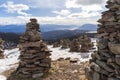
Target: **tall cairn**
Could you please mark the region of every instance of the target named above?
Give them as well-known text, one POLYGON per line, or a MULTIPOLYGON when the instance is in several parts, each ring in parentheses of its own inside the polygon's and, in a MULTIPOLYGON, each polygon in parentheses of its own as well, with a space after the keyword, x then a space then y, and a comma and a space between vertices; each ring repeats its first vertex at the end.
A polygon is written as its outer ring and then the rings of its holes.
POLYGON ((68 39, 63 39, 65 40, 61 40, 61 46, 62 44, 61 49, 65 49, 69 48, 70 44, 70 40, 68 39))
POLYGON ((81 35, 83 36, 80 36, 79 40, 81 47, 80 52, 89 52, 90 47, 91 43, 91 39, 86 35, 81 35))
POLYGON ((79 39, 73 39, 70 46, 70 52, 80 52, 80 44, 78 40, 79 39))
POLYGON ((3 55, 4 51, 4 46, 3 45, 4 41, 0 38, 0 59, 3 59, 4 57, 4 53, 3 55))
POLYGON ((11 77, 7 80, 42 80, 42 77, 47 76, 49 72, 49 70, 51 66, 51 58, 49 56, 51 55, 49 50, 48 49, 46 44, 44 43, 43 42, 41 38, 41 34, 39 30, 39 24, 38 24, 36 19, 33 18, 29 20, 31 21, 28 23, 27 24, 26 32, 20 37, 20 41, 19 48, 21 51, 20 57, 19 58, 20 60, 19 65, 17 69, 13 74, 13 77, 11 77), (14 78, 17 76, 19 78, 14 78))
POLYGON ((97 51, 93 54, 92 55, 92 59, 90 61, 90 65, 85 70, 87 79, 90 80, 120 80, 120 0, 108 0, 106 6, 109 10, 102 13, 102 17, 99 21, 98 19, 99 24, 98 25, 99 27, 97 32, 98 44, 98 51, 97 51))

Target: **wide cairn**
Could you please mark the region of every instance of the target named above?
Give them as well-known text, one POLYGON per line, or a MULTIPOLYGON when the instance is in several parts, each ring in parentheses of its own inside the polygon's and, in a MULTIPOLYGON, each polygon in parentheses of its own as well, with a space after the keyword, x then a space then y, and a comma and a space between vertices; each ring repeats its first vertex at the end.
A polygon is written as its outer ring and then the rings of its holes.
MULTIPOLYGON (((38 24, 36 19, 33 18, 29 20, 31 21, 28 23, 27 24, 26 32, 20 37, 20 41, 19 48, 21 52, 19 59, 20 59, 19 65, 16 71, 15 70, 15 75, 22 77, 24 78, 21 79, 20 80, 25 80, 23 79, 27 80, 25 78, 29 78, 29 80, 41 80, 40 78, 44 77, 42 76, 47 76, 50 68, 51 66, 51 58, 49 56, 51 55, 49 50, 48 49, 46 44, 44 43, 43 42, 41 38, 41 34, 39 30, 39 24, 38 24)), ((14 77, 7 80, 18 80, 20 79, 14 79, 14 77)))
POLYGON ((98 19, 99 24, 98 25, 99 27, 97 32, 98 46, 98 51, 97 51, 93 54, 92 55, 92 59, 90 61, 90 66, 86 68, 86 76, 88 79, 89 80, 120 80, 120 0, 108 0, 107 3, 106 8, 108 8, 108 10, 102 13, 102 17, 99 21, 98 19))
POLYGON ((3 59, 4 57, 4 53, 3 55, 4 51, 4 46, 3 45, 4 41, 0 38, 0 59, 3 59))

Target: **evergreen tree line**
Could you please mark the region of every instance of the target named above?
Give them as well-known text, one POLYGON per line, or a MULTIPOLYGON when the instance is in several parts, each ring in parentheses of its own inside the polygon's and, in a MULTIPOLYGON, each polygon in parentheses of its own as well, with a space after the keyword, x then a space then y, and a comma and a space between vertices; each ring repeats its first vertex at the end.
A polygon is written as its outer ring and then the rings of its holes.
MULTIPOLYGON (((22 34, 12 33, 10 33, 0 32, 0 38, 1 38, 5 41, 4 45, 5 49, 8 49, 15 48, 19 42, 19 39, 22 34)), ((72 40, 79 37, 84 34, 84 33, 81 33, 81 34, 69 37, 61 37, 61 39, 52 39, 52 38, 48 40, 43 39, 46 43, 50 44, 54 44, 52 43, 57 42, 63 39, 68 39, 72 40)), ((97 33, 85 33, 88 37, 94 38, 96 34, 97 33)))

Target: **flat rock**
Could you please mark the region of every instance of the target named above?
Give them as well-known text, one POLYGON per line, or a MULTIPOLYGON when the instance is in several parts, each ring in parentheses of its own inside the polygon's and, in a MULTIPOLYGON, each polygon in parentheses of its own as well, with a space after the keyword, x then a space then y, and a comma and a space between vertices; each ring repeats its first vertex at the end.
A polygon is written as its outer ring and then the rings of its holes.
POLYGON ((113 54, 120 55, 120 44, 114 44, 109 42, 108 45, 110 50, 113 54))

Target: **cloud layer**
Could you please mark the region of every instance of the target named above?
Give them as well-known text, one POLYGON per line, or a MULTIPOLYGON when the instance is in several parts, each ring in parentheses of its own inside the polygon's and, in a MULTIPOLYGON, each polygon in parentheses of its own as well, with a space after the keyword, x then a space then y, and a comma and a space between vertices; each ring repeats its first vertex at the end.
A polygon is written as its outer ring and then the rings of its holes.
POLYGON ((23 12, 29 10, 29 6, 22 4, 15 4, 14 2, 8 1, 8 2, 1 5, 0 7, 1 7, 5 8, 8 13, 17 13, 21 15, 26 16, 31 15, 26 13, 27 12, 23 12))
POLYGON ((28 18, 34 17, 38 19, 41 24, 61 24, 70 25, 68 24, 81 25, 86 23, 90 23, 94 24, 98 23, 96 21, 100 18, 101 12, 105 10, 104 4, 105 6, 105 0, 23 0, 13 0, 9 1, 5 0, 3 4, 2 2, 0 8, 3 8, 7 14, 13 14, 17 15, 15 16, 4 15, 8 17, 4 17, 0 16, 0 25, 19 24, 24 24, 30 19, 28 18), (47 15, 43 16, 45 14, 47 15), (44 14, 42 15, 40 14, 44 14))

